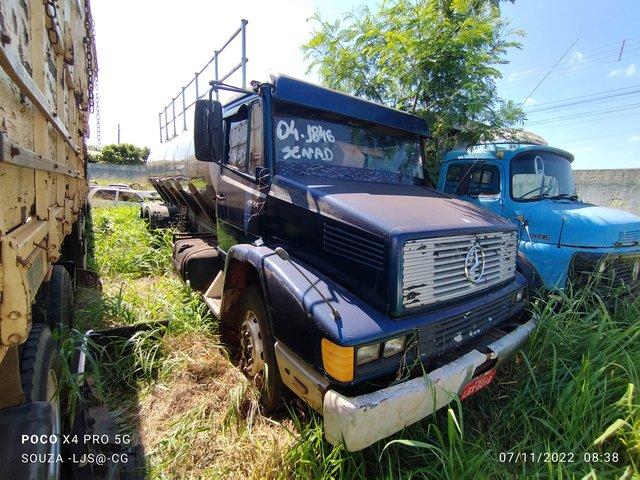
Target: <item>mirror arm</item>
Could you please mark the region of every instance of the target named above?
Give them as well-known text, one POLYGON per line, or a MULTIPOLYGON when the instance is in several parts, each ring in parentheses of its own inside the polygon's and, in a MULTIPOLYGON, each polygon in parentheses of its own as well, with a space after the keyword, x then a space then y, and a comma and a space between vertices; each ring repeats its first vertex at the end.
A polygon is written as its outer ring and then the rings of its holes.
POLYGON ((210 81, 209 84, 211 87, 209 94, 212 99, 212 92, 216 92, 219 90, 224 90, 236 93, 254 94, 254 91, 244 89, 227 84, 226 84, 221 81, 210 81))

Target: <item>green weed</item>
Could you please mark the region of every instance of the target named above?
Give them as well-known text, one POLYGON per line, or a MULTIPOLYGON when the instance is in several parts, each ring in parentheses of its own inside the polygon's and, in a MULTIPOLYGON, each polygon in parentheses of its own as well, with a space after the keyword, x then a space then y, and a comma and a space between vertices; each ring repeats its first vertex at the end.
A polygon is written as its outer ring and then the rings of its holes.
POLYGON ((618 302, 612 309, 590 287, 552 295, 532 306, 539 323, 523 350, 500 371, 493 385, 462 403, 458 402, 362 451, 350 453, 341 446, 330 446, 323 438, 321 417, 307 408, 289 408, 282 419, 263 417, 255 406, 253 391, 229 362, 217 341, 217 325, 197 295, 171 273, 170 233, 148 232, 134 209, 104 209, 94 212, 97 263, 105 281, 105 296, 98 306, 88 308, 87 323, 112 325, 153 320, 170 320, 168 328, 146 331, 123 343, 120 354, 101 360, 102 377, 110 400, 129 429, 142 427, 149 456, 151 478, 287 477, 292 478, 432 478, 436 479, 571 478, 637 478, 640 464, 640 412, 638 405, 640 350, 640 302, 618 302))

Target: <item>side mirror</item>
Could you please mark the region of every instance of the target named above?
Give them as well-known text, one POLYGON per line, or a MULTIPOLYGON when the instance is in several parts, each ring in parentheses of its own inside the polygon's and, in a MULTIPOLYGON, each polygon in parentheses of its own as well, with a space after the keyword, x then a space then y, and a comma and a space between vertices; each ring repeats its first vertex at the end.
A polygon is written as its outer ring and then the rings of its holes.
POLYGON ((208 162, 220 162, 222 157, 223 131, 222 106, 220 102, 211 100, 203 100, 196 100, 195 106, 194 121, 194 146, 195 156, 198 160, 208 162))

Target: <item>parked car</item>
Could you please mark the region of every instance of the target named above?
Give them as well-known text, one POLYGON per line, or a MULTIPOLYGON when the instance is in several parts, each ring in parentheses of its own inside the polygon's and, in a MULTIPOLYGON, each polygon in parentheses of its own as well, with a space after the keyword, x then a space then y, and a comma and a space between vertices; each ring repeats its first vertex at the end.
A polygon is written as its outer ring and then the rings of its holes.
POLYGON ((585 203, 578 198, 571 164, 575 158, 569 152, 549 146, 544 141, 537 144, 508 142, 474 146, 449 152, 444 158, 437 186, 439 190, 471 202, 513 221, 519 228, 518 269, 528 277, 530 286, 547 289, 564 289, 570 281, 577 285, 584 285, 596 271, 607 282, 606 287, 622 288, 635 297, 640 291, 640 217, 625 211, 585 203))
POLYGON ((146 203, 155 203, 162 202, 162 199, 157 191, 153 190, 149 191, 138 191, 137 193, 143 198, 143 202, 146 203))
POLYGON ((108 187, 98 187, 91 189, 88 195, 89 204, 93 207, 100 207, 124 205, 139 205, 145 202, 145 198, 140 194, 143 193, 131 189, 128 187, 125 188, 121 187, 110 186, 108 187))

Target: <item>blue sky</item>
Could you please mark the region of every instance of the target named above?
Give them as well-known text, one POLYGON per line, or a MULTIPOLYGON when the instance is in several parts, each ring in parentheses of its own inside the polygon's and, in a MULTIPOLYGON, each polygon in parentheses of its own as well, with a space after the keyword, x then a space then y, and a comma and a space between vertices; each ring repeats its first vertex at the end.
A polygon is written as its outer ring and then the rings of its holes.
MULTIPOLYGON (((99 68, 102 144, 114 142, 119 122, 123 141, 154 147, 158 137, 158 112, 239 24, 242 17, 248 19, 248 78, 265 80, 272 73, 283 72, 317 82, 315 75, 307 75, 304 57, 299 47, 311 37, 311 25, 306 21, 316 10, 330 20, 364 2, 375 7, 376 1, 302 0, 272 0, 265 2, 238 0, 223 3, 209 0, 136 0, 92 1, 96 28, 99 68)), ((503 2, 503 15, 511 19, 513 29, 525 30, 521 50, 511 50, 508 55, 509 64, 502 67, 504 78, 498 82, 500 96, 522 102, 574 41, 578 40, 563 60, 526 102, 529 120, 524 127, 544 137, 551 144, 571 151, 576 155, 575 168, 640 168, 640 0, 592 1, 564 0, 517 0, 514 4, 503 2), (621 60, 617 58, 624 38, 626 40, 621 60)), ((96 143, 96 119, 93 115, 91 143, 96 143)), ((236 62, 239 54, 231 53, 226 62, 236 62)))
POLYGON ((512 27, 524 30, 526 34, 521 40, 523 49, 509 52, 510 64, 502 68, 504 77, 498 84, 502 97, 522 102, 574 41, 578 39, 569 52, 526 102, 528 118, 525 128, 543 136, 550 144, 572 151, 576 157, 574 168, 623 168, 640 167, 640 45, 640 2, 636 0, 618 0, 614 2, 566 0, 519 0, 513 4, 503 3, 503 15, 511 19, 512 27), (620 50, 625 39, 625 45, 619 62, 620 50))
MULTIPOLYGON (((502 2, 502 15, 510 19, 512 28, 524 31, 524 37, 513 37, 521 40, 522 50, 512 49, 508 55, 509 64, 502 67, 503 79, 498 82, 499 95, 521 104, 549 71, 549 75, 524 103, 528 118, 524 128, 540 135, 552 145, 569 150, 575 155, 574 169, 605 168, 640 168, 640 0, 597 1, 593 0, 516 0, 515 3, 502 2), (577 41, 554 70, 550 70, 575 41, 577 41), (620 61, 617 60, 624 40, 625 44, 620 61)), ((337 16, 349 7, 343 2, 328 1, 318 9, 329 18, 337 16)), ((378 2, 363 2, 373 6, 378 2)))

